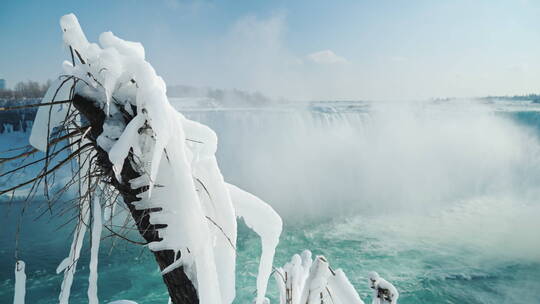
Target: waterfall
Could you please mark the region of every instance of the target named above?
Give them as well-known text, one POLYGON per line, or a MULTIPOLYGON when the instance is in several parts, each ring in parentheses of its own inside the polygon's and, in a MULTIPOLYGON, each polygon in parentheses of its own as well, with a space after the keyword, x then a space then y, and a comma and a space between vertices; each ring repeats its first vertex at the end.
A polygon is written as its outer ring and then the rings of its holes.
POLYGON ((178 103, 174 104, 191 119, 202 122, 212 127, 219 135, 218 158, 223 165, 223 173, 227 179, 261 195, 286 217, 305 216, 330 217, 353 213, 371 214, 401 212, 415 212, 439 208, 460 200, 484 195, 538 193, 536 182, 540 176, 540 144, 534 127, 520 122, 518 112, 504 111, 477 100, 451 103, 424 102, 420 103, 347 103, 325 102, 272 106, 261 108, 229 108, 188 106, 178 103))

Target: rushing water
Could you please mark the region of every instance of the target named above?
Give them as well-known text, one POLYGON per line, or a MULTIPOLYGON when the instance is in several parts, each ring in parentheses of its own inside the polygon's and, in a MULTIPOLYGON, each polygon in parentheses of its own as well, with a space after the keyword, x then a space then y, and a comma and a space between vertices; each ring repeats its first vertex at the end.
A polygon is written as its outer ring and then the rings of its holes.
MULTIPOLYGON (((275 265, 281 265, 305 248, 326 256, 334 268, 343 268, 365 302, 371 301, 366 278, 368 271, 375 270, 394 284, 401 291, 400 303, 540 303, 540 109, 535 104, 523 103, 453 101, 441 103, 383 104, 326 102, 252 109, 230 109, 200 106, 177 99, 174 104, 189 117, 210 125, 219 135, 218 160, 226 179, 256 194, 271 204, 284 218, 284 230, 276 255, 275 265)), ((62 276, 55 274, 55 268, 69 250, 71 225, 57 230, 67 219, 44 217, 34 220, 39 213, 30 206, 23 217, 23 229, 20 235, 20 257, 27 262, 27 303, 56 303, 62 276)), ((117 240, 106 239, 102 244, 99 269, 99 295, 103 302, 116 299, 129 299, 144 303, 166 303, 167 295, 152 257, 142 248, 117 240)), ((12 301, 15 229, 22 203, 0 204, 2 227, 0 237, 0 304, 12 301)), ((251 303, 255 290, 255 278, 260 251, 258 237, 241 223, 238 240, 237 303, 251 303)), ((72 292, 72 303, 86 303, 88 251, 84 251, 72 292)), ((273 304, 277 302, 275 284, 271 282, 269 289, 273 304)))

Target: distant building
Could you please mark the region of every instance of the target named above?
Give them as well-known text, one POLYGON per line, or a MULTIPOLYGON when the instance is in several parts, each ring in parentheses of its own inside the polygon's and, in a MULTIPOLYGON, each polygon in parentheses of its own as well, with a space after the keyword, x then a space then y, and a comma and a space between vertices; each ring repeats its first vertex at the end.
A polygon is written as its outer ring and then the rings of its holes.
POLYGON ((0 89, 6 89, 6 83, 5 79, 0 79, 0 89))

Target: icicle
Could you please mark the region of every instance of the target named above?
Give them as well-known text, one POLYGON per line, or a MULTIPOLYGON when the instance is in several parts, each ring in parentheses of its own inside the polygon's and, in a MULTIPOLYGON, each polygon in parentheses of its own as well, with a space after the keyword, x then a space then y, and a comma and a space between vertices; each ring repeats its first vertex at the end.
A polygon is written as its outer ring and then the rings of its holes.
POLYGON ((25 302, 26 285, 25 262, 21 260, 16 261, 15 270, 15 281, 14 304, 24 304, 25 302))
POLYGON ((113 170, 118 181, 121 182, 121 175, 120 175, 123 165, 124 161, 133 145, 135 145, 138 133, 139 128, 143 125, 145 120, 142 115, 136 115, 131 121, 125 128, 124 131, 120 137, 112 147, 108 154, 110 160, 113 165, 113 170))
POLYGON ((254 230, 260 236, 262 245, 262 251, 257 279, 257 291, 256 304, 264 304, 268 280, 272 271, 272 266, 275 250, 277 246, 282 229, 282 221, 278 214, 267 204, 255 196, 229 183, 228 186, 232 201, 236 211, 237 216, 243 218, 247 226, 254 230))
MULTIPOLYGON (((237 228, 237 221, 234 208, 232 203, 228 189, 220 172, 213 152, 208 156, 201 155, 201 151, 195 152, 197 161, 193 161, 193 174, 200 200, 206 215, 207 223, 214 238, 214 252, 218 274, 223 303, 232 303, 235 297, 235 275, 237 228)), ((191 132, 186 135, 197 140, 202 139, 191 132)), ((207 136, 204 140, 205 144, 210 141, 207 136)), ((204 145, 198 144, 197 147, 204 145)), ((206 146, 202 149, 206 150, 206 146)))
POLYGON ((97 273, 98 259, 99 249, 102 227, 102 219, 101 208, 99 200, 95 197, 93 204, 93 219, 91 235, 92 236, 91 245, 91 255, 89 267, 89 279, 88 294, 89 304, 98 304, 97 285, 98 271, 97 273))
POLYGON ((89 217, 89 212, 88 208, 87 203, 83 202, 83 206, 81 211, 81 215, 82 219, 79 219, 76 230, 71 247, 69 256, 61 262, 57 269, 57 273, 64 271, 64 278, 61 287, 61 291, 59 297, 59 304, 68 304, 70 293, 71 287, 76 269, 77 262, 79 258, 86 230, 86 223, 89 217))
MULTIPOLYGON (((164 275, 181 266, 184 261, 184 260, 182 257, 176 260, 171 264, 166 267, 166 268, 161 271, 161 274, 164 275)), ((176 254, 175 255, 176 257, 176 254)))
MULTIPOLYGON (((67 104, 57 104, 53 105, 48 105, 39 107, 34 121, 29 139, 30 144, 41 151, 46 151, 48 140, 47 136, 51 134, 54 128, 58 127, 66 116, 68 108, 67 104)), ((42 100, 41 103, 47 103, 55 101, 60 101, 69 99, 70 90, 73 84, 73 80, 64 80, 58 79, 52 83, 42 100)))

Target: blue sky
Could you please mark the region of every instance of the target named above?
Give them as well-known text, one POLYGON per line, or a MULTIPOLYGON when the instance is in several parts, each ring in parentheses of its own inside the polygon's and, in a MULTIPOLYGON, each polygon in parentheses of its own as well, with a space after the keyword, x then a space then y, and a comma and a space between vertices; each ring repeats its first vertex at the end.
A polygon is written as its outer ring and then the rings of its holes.
POLYGON ((178 0, 146 1, 139 0, 111 1, 9 1, 3 1, 0 8, 0 77, 6 78, 9 84, 28 79, 41 81, 55 77, 61 68, 61 63, 67 56, 62 44, 58 20, 64 14, 74 12, 90 40, 96 42, 99 33, 110 30, 123 39, 142 42, 146 49, 147 58, 168 84, 181 84, 260 91, 271 96, 295 99, 422 99, 434 97, 500 95, 540 92, 540 1, 474 1, 470 0, 438 1, 405 0, 387 1, 182 1, 178 0))

